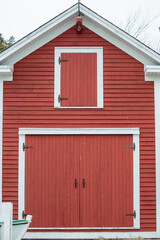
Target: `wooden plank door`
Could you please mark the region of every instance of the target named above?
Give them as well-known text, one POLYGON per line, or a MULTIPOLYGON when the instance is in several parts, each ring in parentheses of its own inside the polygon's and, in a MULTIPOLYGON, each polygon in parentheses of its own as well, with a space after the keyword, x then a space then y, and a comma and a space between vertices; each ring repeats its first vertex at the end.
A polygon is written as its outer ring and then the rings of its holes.
POLYGON ((68 61, 61 62, 61 98, 67 98, 67 100, 62 100, 61 102, 61 106, 67 107, 80 106, 96 107, 97 105, 97 53, 61 53, 61 58, 62 60, 66 60, 68 61))
POLYGON ((58 135, 56 136, 26 136, 26 145, 32 146, 32 149, 26 149, 25 156, 25 212, 33 214, 33 221, 31 227, 110 227, 133 227, 133 217, 125 215, 133 212, 133 150, 125 147, 133 144, 133 135, 58 135), (77 187, 75 187, 75 179, 77 179, 77 187))
POLYGON ((33 219, 31 227, 79 227, 79 189, 75 187, 75 179, 79 179, 79 136, 61 136, 26 136, 26 145, 32 146, 32 149, 26 149, 25 152, 25 212, 33 214, 33 219))
POLYGON ((80 169, 81 167, 80 176, 81 187, 80 196, 80 227, 133 227, 133 216, 126 216, 126 214, 134 212, 133 205, 133 150, 125 147, 129 145, 133 145, 133 135, 87 135, 85 136, 81 136, 80 159, 80 169), (83 179, 85 179, 85 186, 83 186, 83 179))

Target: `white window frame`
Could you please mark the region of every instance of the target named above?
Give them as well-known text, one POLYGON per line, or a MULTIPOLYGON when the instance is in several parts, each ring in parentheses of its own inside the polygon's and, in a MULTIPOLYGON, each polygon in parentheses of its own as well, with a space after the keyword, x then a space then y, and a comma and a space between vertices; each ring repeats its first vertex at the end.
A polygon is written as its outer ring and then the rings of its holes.
POLYGON ((103 47, 55 47, 55 66, 54 85, 54 108, 103 108, 103 47), (97 106, 92 107, 84 106, 83 107, 79 106, 74 106, 68 107, 70 106, 62 107, 58 101, 58 95, 60 95, 61 91, 61 65, 58 60, 61 55, 61 53, 97 53, 97 106))
POLYGON ((133 202, 133 207, 136 212, 136 218, 134 218, 133 227, 114 227, 108 228, 110 227, 84 228, 86 227, 80 228, 31 228, 29 229, 38 230, 52 230, 60 229, 58 230, 73 229, 85 229, 83 230, 90 229, 139 229, 140 227, 140 191, 139 186, 140 182, 139 175, 139 128, 20 128, 19 131, 19 192, 18 197, 19 201, 18 212, 19 219, 22 219, 22 213, 25 209, 25 152, 22 147, 25 142, 25 135, 75 135, 90 134, 97 135, 95 134, 108 135, 118 135, 130 134, 133 135, 133 142, 134 142, 136 146, 135 151, 131 150, 133 151, 133 202))

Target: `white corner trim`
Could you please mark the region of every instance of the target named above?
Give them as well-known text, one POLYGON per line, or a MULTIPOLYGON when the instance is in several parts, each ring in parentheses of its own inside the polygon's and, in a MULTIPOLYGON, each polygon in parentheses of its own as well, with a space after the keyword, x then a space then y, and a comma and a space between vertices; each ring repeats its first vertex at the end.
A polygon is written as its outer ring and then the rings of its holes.
POLYGON ((159 81, 155 81, 154 84, 155 109, 155 138, 156 160, 156 219, 157 231, 159 234, 159 238, 160 236, 160 79, 159 77, 159 81))
POLYGON ((1 65, 0 66, 0 81, 12 81, 13 79, 13 72, 11 66, 1 65))
POLYGON ((54 107, 57 108, 68 108, 72 109, 73 108, 103 108, 103 47, 55 47, 55 71, 54 84, 55 82, 54 89, 54 107), (60 95, 61 91, 61 80, 60 82, 61 76, 61 64, 58 63, 58 60, 61 55, 61 53, 96 53, 97 55, 97 106, 93 107, 83 106, 85 107, 79 107, 75 106, 69 107, 62 107, 58 101, 58 95, 60 95))
POLYGON ((158 238, 160 237, 160 147, 159 149, 160 143, 160 66, 146 66, 145 71, 145 80, 148 81, 154 81, 154 93, 155 111, 155 144, 156 162, 156 222, 158 238))
MULTIPOLYGON (((140 227, 140 203, 139 198, 140 200, 139 181, 140 181, 139 176, 139 128, 52 128, 43 128, 45 129, 37 128, 20 128, 19 131, 19 190, 18 197, 19 201, 18 214, 20 220, 22 217, 22 212, 25 208, 25 153, 22 148, 23 144, 24 142, 25 144, 25 135, 57 135, 89 134, 101 134, 105 135, 110 134, 127 134, 125 135, 132 134, 133 136, 133 140, 136 146, 135 152, 134 150, 133 153, 133 177, 134 175, 133 184, 133 207, 136 212, 136 219, 134 219, 134 226, 131 228, 127 228, 130 229, 139 229, 140 227)), ((50 229, 56 229, 54 228, 45 228, 45 230, 50 229)), ((101 228, 104 229, 116 229, 114 228, 101 228)), ((35 228, 40 230, 42 228, 35 228)), ((121 228, 115 228, 118 229, 123 229, 121 228)), ((73 228, 68 228, 71 229, 73 228)))
POLYGON ((6 81, 12 81, 13 77, 13 75, 12 68, 9 66, 3 65, 5 66, 0 66, 0 217, 2 213, 2 166, 3 162, 2 160, 3 140, 3 84, 4 86, 3 82, 6 81))
POLYGON ((0 216, 2 213, 2 203, 1 205, 2 201, 2 154, 3 138, 3 81, 0 81, 0 216))

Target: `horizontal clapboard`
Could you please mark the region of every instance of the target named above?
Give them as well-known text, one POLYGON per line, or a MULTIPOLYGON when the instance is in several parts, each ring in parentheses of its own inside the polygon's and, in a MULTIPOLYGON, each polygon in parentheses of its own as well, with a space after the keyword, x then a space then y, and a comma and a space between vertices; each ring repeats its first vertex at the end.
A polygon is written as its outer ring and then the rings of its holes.
POLYGON ((4 114, 3 121, 4 127, 3 134, 4 138, 3 145, 3 201, 12 201, 14 206, 14 218, 17 218, 18 210, 18 128, 74 128, 78 127, 87 128, 97 127, 114 128, 140 128, 140 211, 141 215, 140 224, 142 231, 156 231, 156 196, 155 173, 155 131, 154 108, 154 87, 153 82, 144 82, 144 66, 139 62, 127 54, 86 28, 84 28, 81 35, 76 34, 75 27, 69 30, 23 59, 19 62, 15 64, 14 73, 14 82, 4 82, 4 114), (85 109, 81 110, 73 109, 54 109, 54 48, 60 46, 85 46, 93 47, 91 46, 103 47, 103 54, 104 74, 103 78, 104 90, 104 108, 99 110, 85 109))

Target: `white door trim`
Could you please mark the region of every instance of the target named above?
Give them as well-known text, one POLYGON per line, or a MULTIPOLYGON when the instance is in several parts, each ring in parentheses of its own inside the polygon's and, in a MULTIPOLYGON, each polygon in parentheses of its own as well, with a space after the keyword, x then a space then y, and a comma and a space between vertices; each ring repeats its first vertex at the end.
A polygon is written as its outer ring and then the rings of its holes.
POLYGON ((32 229, 46 230, 57 229, 64 229, 62 230, 69 229, 123 229, 139 229, 140 227, 140 204, 139 197, 140 193, 139 188, 139 129, 137 128, 27 128, 20 128, 19 131, 19 199, 18 197, 19 201, 18 213, 19 219, 22 219, 22 212, 25 208, 25 152, 24 152, 22 147, 25 142, 25 135, 60 135, 87 134, 101 134, 106 135, 119 134, 117 135, 124 134, 132 134, 133 136, 133 140, 136 146, 135 152, 134 150, 133 153, 133 169, 134 181, 133 179, 134 184, 133 188, 134 194, 133 204, 134 209, 136 212, 136 217, 134 220, 134 226, 131 228, 29 228, 32 229))
POLYGON ((110 239, 114 238, 115 239, 120 238, 124 239, 125 238, 140 238, 138 237, 145 238, 159 238, 159 234, 158 236, 157 232, 28 232, 24 235, 24 239, 100 239, 98 238, 110 239))
POLYGON ((77 134, 75 135, 82 134, 101 134, 105 135, 109 134, 113 135, 114 134, 121 134, 119 135, 128 134, 139 135, 139 128, 19 128, 19 135, 66 135, 77 134))

